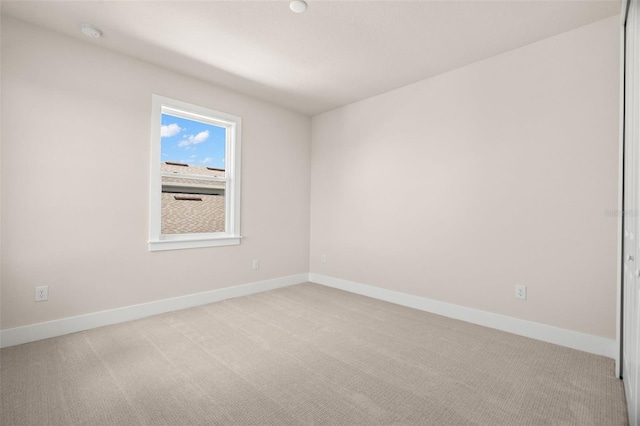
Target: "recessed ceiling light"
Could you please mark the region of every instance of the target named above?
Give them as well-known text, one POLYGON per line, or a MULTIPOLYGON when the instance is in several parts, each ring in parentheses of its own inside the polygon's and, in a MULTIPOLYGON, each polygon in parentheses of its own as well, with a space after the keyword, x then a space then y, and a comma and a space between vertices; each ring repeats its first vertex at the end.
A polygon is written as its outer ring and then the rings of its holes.
POLYGON ((102 33, 100 30, 90 25, 86 24, 81 24, 81 29, 82 33, 83 33, 89 37, 93 38, 97 38, 101 37, 102 33))
POLYGON ((290 2, 290 8, 293 12, 297 13, 301 13, 304 12, 307 8, 307 4, 305 1, 301 0, 294 0, 290 2))

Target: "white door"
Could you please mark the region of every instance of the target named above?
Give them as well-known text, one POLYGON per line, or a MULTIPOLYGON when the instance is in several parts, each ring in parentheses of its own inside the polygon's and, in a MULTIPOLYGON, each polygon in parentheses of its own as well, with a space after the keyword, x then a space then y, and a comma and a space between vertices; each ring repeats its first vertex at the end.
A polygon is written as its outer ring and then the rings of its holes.
POLYGON ((640 254, 640 233, 639 211, 640 205, 639 182, 640 148, 639 144, 640 128, 640 53, 640 10, 637 0, 631 0, 629 4, 629 10, 626 26, 625 108, 624 193, 623 293, 623 375, 631 425, 637 425, 640 419, 638 411, 638 386, 639 372, 638 357, 640 349, 640 292, 638 288, 640 271, 637 254, 640 254))

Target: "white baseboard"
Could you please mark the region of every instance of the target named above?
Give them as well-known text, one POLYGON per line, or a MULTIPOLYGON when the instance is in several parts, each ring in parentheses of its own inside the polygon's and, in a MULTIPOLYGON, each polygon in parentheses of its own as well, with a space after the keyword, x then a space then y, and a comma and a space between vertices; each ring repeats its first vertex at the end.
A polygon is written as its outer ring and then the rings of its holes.
POLYGON ((569 330, 448 303, 346 280, 314 273, 305 273, 194 294, 136 305, 24 326, 0 331, 0 347, 2 348, 58 336, 188 308, 228 299, 257 293, 310 281, 319 284, 428 312, 560 345, 615 359, 616 349, 615 340, 569 330))
POLYGON ((72 317, 3 330, 0 331, 0 347, 7 347, 109 325, 142 318, 172 311, 184 309, 223 300, 257 293, 279 288, 307 282, 309 278, 308 274, 304 273, 215 290, 120 308, 72 317))
POLYGON ((308 278, 311 282, 385 301, 432 313, 496 329, 531 338, 599 355, 616 359, 616 340, 587 334, 511 317, 412 295, 355 282, 314 273, 310 273, 308 278))

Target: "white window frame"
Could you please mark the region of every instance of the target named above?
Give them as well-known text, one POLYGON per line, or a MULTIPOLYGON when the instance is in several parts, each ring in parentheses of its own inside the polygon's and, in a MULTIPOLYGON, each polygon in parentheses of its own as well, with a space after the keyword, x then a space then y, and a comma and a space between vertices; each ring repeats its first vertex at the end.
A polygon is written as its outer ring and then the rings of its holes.
MULTIPOLYGON (((241 237, 240 230, 240 183, 241 121, 240 117, 181 101, 153 94, 152 99, 151 138, 151 150, 149 224, 149 251, 169 250, 221 246, 236 245, 240 244, 241 237), (225 231, 213 233, 169 234, 161 234, 161 227, 162 171, 160 167, 161 161, 161 129, 163 113, 212 124, 226 129, 225 170, 225 178, 220 178, 196 176, 200 180, 225 181, 225 231)), ((184 175, 187 179, 190 175, 184 175)))

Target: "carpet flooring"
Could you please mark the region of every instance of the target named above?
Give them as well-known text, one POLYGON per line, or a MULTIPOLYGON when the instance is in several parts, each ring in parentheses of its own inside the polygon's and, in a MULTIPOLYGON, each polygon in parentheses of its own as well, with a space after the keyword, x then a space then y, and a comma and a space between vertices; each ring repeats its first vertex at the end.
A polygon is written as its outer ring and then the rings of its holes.
POLYGON ((4 349, 0 350, 1 425, 473 425, 627 425, 623 383, 614 377, 614 360, 312 284, 304 284, 4 349))

